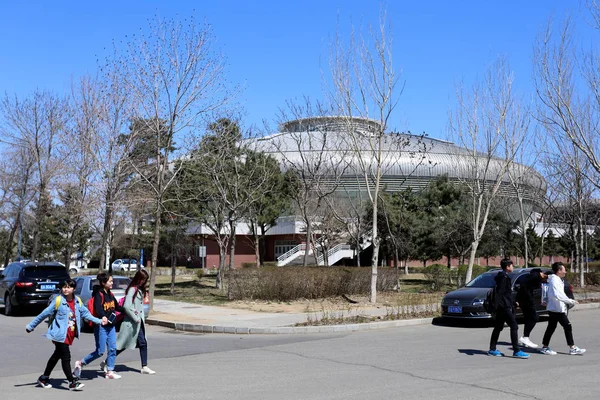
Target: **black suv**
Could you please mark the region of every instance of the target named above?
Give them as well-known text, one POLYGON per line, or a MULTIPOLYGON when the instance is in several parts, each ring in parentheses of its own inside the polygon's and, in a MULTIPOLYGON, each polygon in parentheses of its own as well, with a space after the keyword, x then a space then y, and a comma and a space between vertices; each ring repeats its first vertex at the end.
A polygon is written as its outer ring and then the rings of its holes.
POLYGON ((47 262, 17 261, 9 264, 0 275, 0 304, 4 304, 4 311, 5 315, 13 315, 17 307, 33 305, 47 305, 48 301, 54 290, 58 287, 59 283, 69 278, 68 272, 62 264, 55 262, 47 262))

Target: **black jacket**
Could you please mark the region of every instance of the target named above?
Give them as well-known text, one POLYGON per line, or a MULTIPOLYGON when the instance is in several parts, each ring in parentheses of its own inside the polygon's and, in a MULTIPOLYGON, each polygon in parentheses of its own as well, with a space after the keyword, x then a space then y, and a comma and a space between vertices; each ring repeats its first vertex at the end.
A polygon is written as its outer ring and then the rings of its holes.
POLYGON ((495 301, 496 309, 500 308, 509 309, 513 309, 513 302, 511 284, 511 279, 505 271, 500 271, 494 279, 496 283, 495 290, 495 301))
POLYGON ((541 279, 539 271, 532 271, 524 277, 517 291, 517 301, 521 307, 530 307, 530 308, 534 307, 534 290, 541 287, 541 279))
POLYGON ((98 318, 107 317, 116 310, 117 311, 122 312, 124 311, 122 306, 120 306, 118 302, 110 290, 107 292, 103 289, 99 289, 94 292, 94 313, 98 318))

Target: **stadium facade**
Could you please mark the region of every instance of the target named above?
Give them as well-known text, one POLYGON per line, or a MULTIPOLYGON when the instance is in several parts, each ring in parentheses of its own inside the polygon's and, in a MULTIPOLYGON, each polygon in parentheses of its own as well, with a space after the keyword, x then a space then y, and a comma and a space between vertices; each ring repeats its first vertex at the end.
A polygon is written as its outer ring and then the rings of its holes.
MULTIPOLYGON (((452 182, 465 182, 474 178, 474 171, 482 171, 484 163, 488 163, 487 172, 478 179, 487 184, 495 183, 505 162, 502 158, 488 158, 486 154, 472 152, 450 142, 427 137, 402 133, 386 133, 376 145, 382 152, 373 151, 374 141, 378 139, 380 126, 376 121, 360 118, 330 117, 316 117, 290 121, 280 125, 278 133, 265 137, 247 140, 247 145, 256 150, 269 154, 279 161, 282 170, 295 169, 306 169, 324 176, 319 184, 334 190, 340 199, 351 201, 366 189, 363 165, 374 170, 377 156, 381 159, 381 183, 384 190, 392 192, 400 191, 410 187, 417 190, 424 188, 435 178, 444 175, 452 182), (320 170, 315 169, 316 164, 320 170)), ((267 232, 265 261, 276 261, 280 265, 290 265, 299 261, 307 250, 305 244, 305 225, 299 218, 288 216, 279 219, 277 224, 267 232)), ((521 179, 520 189, 528 212, 535 211, 537 200, 543 197, 546 190, 545 180, 538 172, 518 163, 512 168, 521 179)), ((210 267, 218 265, 218 249, 204 226, 190 228, 190 233, 198 237, 193 264, 210 267)), ((247 225, 239 224, 235 262, 236 266, 255 261, 254 250, 249 240, 244 240, 250 233, 247 225)), ((499 195, 508 198, 514 198, 516 193, 508 174, 502 174, 499 195)), ((330 264, 345 262, 354 255, 351 246, 340 244, 339 254, 329 258, 330 264)), ((370 246, 367 239, 364 246, 370 246)))

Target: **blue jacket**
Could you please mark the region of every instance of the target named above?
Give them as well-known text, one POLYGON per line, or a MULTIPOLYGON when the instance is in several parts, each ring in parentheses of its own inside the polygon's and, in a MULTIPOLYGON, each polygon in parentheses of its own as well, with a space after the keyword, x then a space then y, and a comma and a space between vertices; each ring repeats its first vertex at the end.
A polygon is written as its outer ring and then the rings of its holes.
MULTIPOLYGON (((70 308, 65 297, 61 294, 61 302, 57 310, 55 300, 52 300, 48 307, 41 312, 36 318, 27 325, 27 330, 32 331, 43 321, 47 318, 53 315, 56 310, 56 315, 46 334, 44 336, 53 341, 63 343, 66 338, 70 308)), ((77 326, 77 332, 76 337, 79 337, 82 324, 82 318, 97 324, 101 324, 102 320, 93 316, 77 296, 74 296, 75 300, 75 310, 77 326)))

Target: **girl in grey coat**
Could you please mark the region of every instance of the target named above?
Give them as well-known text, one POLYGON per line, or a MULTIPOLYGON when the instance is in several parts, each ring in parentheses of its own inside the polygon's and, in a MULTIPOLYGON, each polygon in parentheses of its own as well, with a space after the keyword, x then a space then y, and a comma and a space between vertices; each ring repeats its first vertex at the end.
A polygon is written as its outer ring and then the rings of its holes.
POLYGON ((117 337, 117 356, 126 349, 139 348, 142 369, 139 371, 143 374, 156 374, 153 370, 148 367, 147 354, 147 343, 145 333, 145 320, 143 306, 144 297, 146 296, 146 286, 149 279, 147 271, 141 269, 135 275, 126 290, 126 296, 123 305, 125 315, 117 337))

